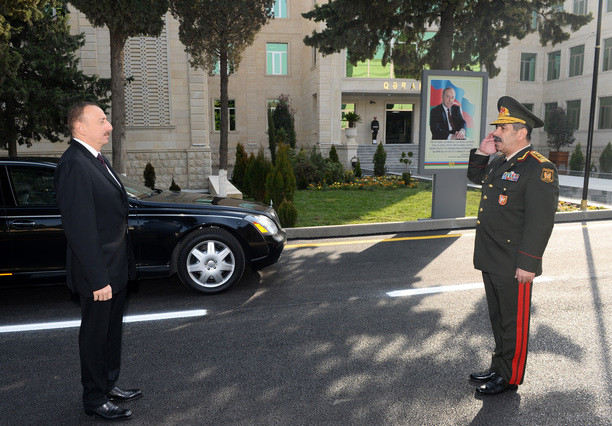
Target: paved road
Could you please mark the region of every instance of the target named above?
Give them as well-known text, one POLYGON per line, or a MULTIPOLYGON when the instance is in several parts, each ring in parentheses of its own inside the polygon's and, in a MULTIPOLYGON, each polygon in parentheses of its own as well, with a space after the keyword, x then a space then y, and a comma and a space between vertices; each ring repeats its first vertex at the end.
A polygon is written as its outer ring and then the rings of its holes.
MULTIPOLYGON (((557 224, 544 262, 545 276, 534 286, 530 349, 525 383, 519 391, 482 399, 476 398, 467 373, 486 366, 492 343, 479 273, 471 268, 473 229, 444 234, 418 233, 336 239, 292 241, 278 264, 259 273, 250 273, 237 288, 219 296, 202 297, 181 286, 176 279, 143 282, 130 288, 127 316, 153 313, 206 310, 206 316, 129 323, 125 325, 122 386, 141 386, 146 396, 129 404, 135 413, 130 424, 291 425, 298 424, 507 425, 612 424, 612 221, 557 224)), ((81 412, 76 328, 0 333, 0 424, 86 424, 95 422, 81 412)), ((78 304, 63 287, 0 290, 0 326, 79 319, 78 304)))

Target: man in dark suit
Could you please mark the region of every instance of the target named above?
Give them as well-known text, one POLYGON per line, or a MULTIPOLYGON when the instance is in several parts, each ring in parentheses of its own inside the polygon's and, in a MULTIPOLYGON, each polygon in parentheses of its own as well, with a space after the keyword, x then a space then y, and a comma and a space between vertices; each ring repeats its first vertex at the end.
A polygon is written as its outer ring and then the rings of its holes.
POLYGON ((527 356, 529 329, 529 319, 533 278, 542 273, 542 257, 552 231, 557 208, 559 191, 557 170, 551 162, 533 149, 530 143, 532 129, 543 126, 543 122, 513 98, 504 95, 498 102, 499 118, 492 123, 496 128, 482 142, 479 148, 471 150, 467 176, 472 182, 483 185, 476 230, 474 257, 474 267, 482 271, 495 345, 489 370, 469 375, 472 379, 485 382, 475 390, 481 394, 495 395, 510 389, 515 390, 523 381, 527 356), (490 157, 498 152, 502 154, 493 158, 489 164, 490 157))
POLYGON ((140 397, 143 393, 139 389, 122 390, 114 386, 120 371, 122 323, 128 274, 133 264, 128 234, 128 200, 126 192, 119 179, 99 151, 107 143, 112 127, 102 110, 93 103, 77 103, 68 110, 68 123, 72 136, 69 146, 60 159, 55 174, 56 195, 62 218, 63 227, 67 240, 67 286, 80 296, 82 318, 79 336, 79 345, 83 391, 83 405, 86 414, 107 419, 128 418, 132 411, 114 405, 110 400, 126 401, 140 397))
POLYGON ((443 90, 443 99, 441 104, 433 108, 430 114, 430 128, 432 135, 432 140, 462 139, 466 139, 466 122, 463 117, 461 109, 459 105, 454 104, 455 98, 455 91, 451 86, 443 90))

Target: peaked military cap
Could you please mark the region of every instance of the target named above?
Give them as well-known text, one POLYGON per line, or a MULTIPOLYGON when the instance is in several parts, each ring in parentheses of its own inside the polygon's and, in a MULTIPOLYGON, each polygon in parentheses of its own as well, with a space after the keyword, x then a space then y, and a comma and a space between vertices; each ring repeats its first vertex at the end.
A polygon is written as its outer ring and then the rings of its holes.
POLYGON ((542 120, 536 116, 524 106, 516 100, 508 96, 503 96, 498 101, 497 106, 499 113, 498 119, 489 124, 495 125, 496 124, 523 123, 533 128, 542 127, 544 124, 542 120))

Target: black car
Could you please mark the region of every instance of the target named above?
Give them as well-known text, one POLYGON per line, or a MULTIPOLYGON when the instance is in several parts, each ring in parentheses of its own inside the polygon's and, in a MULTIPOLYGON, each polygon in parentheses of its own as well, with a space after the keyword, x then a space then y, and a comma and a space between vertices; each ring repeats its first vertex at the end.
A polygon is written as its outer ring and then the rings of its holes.
MULTIPOLYGON (((226 290, 239 281, 246 267, 256 270, 274 263, 280 258, 287 237, 272 207, 258 203, 197 193, 152 190, 128 178, 120 177, 128 193, 130 205, 129 229, 136 261, 137 279, 168 276, 177 273, 185 285, 199 292, 212 294, 226 290)), ((5 159, 0 160, 0 285, 28 284, 65 282, 66 243, 54 189, 54 175, 57 159, 5 159)))

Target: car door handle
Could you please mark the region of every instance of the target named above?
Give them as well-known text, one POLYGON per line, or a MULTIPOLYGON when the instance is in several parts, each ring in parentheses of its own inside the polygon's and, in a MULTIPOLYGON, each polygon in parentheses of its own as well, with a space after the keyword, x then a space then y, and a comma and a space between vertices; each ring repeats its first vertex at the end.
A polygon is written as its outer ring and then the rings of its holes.
POLYGON ((15 220, 10 223, 12 227, 17 228, 32 228, 36 226, 37 224, 35 221, 31 220, 15 220))

